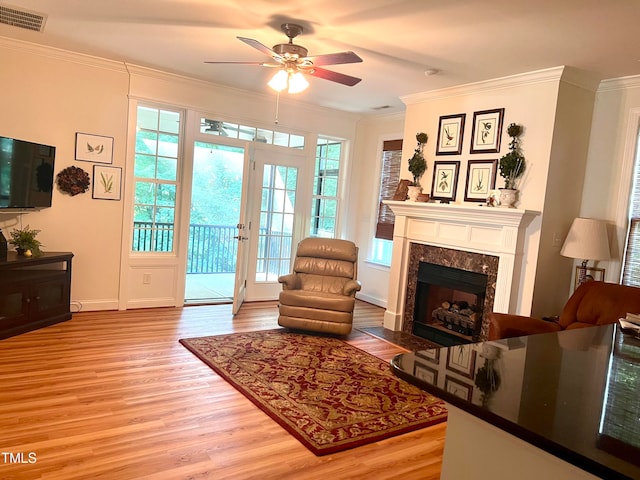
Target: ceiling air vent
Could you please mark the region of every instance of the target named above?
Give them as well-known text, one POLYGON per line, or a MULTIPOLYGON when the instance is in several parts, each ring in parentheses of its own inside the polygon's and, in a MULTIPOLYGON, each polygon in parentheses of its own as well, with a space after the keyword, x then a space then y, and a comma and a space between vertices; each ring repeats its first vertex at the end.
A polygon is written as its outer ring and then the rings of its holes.
POLYGON ((43 30, 46 17, 45 15, 35 12, 24 10, 18 8, 0 4, 0 24, 4 24, 8 25, 33 31, 41 32, 43 30))

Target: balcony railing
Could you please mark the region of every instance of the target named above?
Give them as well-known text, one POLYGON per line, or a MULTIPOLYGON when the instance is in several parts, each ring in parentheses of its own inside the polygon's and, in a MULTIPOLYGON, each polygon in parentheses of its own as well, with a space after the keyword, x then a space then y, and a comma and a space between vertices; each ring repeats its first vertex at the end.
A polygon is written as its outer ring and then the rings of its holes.
MULTIPOLYGON (((237 231, 236 226, 205 225, 189 224, 189 245, 187 263, 187 273, 234 273, 236 268, 237 248, 237 240, 233 238, 237 231)), ((133 251, 140 251, 169 252, 173 250, 174 224, 168 223, 134 222, 133 245, 133 251)))
MULTIPOLYGON (((238 242, 234 237, 237 233, 236 226, 189 224, 189 244, 187 262, 187 274, 235 273, 236 265, 238 242)), ((269 272, 275 275, 289 272, 289 261, 282 258, 283 252, 291 252, 291 234, 271 231, 269 236, 265 235, 268 230, 261 228, 259 232, 260 238, 258 245, 258 272, 269 272)), ((146 252, 173 252, 174 230, 174 224, 168 223, 134 222, 133 241, 133 251, 146 252)))

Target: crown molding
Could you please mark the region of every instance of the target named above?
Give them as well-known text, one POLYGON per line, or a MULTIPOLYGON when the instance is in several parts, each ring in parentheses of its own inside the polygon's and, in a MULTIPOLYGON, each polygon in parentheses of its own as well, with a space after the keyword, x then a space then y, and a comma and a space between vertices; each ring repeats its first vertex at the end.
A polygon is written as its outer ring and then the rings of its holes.
MULTIPOLYGON (((131 76, 135 76, 146 77, 169 82, 182 84, 189 87, 211 89, 213 88, 223 90, 230 95, 236 95, 244 98, 255 99, 255 101, 275 101, 275 96, 263 93, 255 92, 196 78, 143 66, 127 63, 126 68, 131 76)), ((281 96, 279 101, 281 106, 286 106, 299 111, 305 111, 311 114, 325 113, 329 115, 333 115, 337 112, 346 117, 350 117, 356 121, 364 116, 359 113, 347 112, 325 107, 314 105, 291 99, 281 96)), ((134 92, 132 96, 139 99, 134 92)))
POLYGON ((456 86, 414 94, 403 96, 399 98, 407 105, 419 103, 435 99, 440 99, 448 97, 464 96, 502 89, 533 84, 542 83, 560 80, 565 69, 564 65, 551 68, 509 76, 478 82, 456 86))
POLYGON ((629 76, 603 80, 600 85, 597 91, 603 92, 629 89, 632 88, 640 88, 640 75, 635 75, 633 76, 629 76))
MULTIPOLYGON (((155 78, 191 86, 198 86, 202 88, 216 88, 223 89, 232 94, 263 100, 273 98, 268 95, 219 84, 209 81, 143 66, 131 64, 121 61, 117 61, 57 48, 11 38, 0 36, 0 47, 15 51, 37 55, 51 59, 79 64, 91 67, 109 70, 127 74, 155 78)), ((338 112, 356 120, 362 117, 361 113, 346 112, 280 97, 280 104, 311 113, 325 112, 331 114, 338 112)))
POLYGON ((60 61, 64 61, 113 71, 126 73, 126 69, 123 62, 111 60, 94 56, 70 51, 62 49, 0 36, 0 47, 21 52, 37 55, 60 61))

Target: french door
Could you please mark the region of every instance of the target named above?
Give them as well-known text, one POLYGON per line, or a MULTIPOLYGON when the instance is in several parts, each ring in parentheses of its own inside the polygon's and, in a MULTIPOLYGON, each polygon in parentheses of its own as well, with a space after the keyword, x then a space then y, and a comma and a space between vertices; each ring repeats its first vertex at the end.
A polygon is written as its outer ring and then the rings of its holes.
POLYGON ((305 157, 303 152, 276 153, 273 149, 264 149, 256 147, 254 154, 253 184, 251 188, 250 200, 252 205, 250 217, 249 246, 249 259, 247 271, 246 296, 252 300, 265 300, 276 299, 282 287, 278 282, 278 277, 290 272, 292 259, 304 228, 300 206, 307 204, 300 198, 298 186, 302 184, 303 168, 305 157))
POLYGON ((248 205, 249 157, 244 147, 216 142, 195 141, 193 152, 193 169, 191 187, 189 234, 187 250, 187 269, 185 295, 185 301, 189 303, 234 302, 234 310, 238 310, 244 298, 247 254, 245 246, 247 237, 244 227, 248 205))

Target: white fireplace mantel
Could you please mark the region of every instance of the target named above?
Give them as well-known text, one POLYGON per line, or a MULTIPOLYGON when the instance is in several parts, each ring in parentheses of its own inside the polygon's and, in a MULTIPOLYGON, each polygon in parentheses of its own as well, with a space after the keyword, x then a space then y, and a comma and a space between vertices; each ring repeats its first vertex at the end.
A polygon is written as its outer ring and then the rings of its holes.
POLYGON ((395 214, 392 261, 390 271, 387 307, 384 317, 384 327, 393 330, 401 330, 406 292, 409 249, 411 243, 417 243, 496 256, 499 258, 496 288, 493 310, 497 312, 512 312, 515 307, 514 277, 520 270, 523 255, 524 233, 526 227, 538 212, 518 209, 471 205, 443 204, 402 201, 385 201, 395 214))

